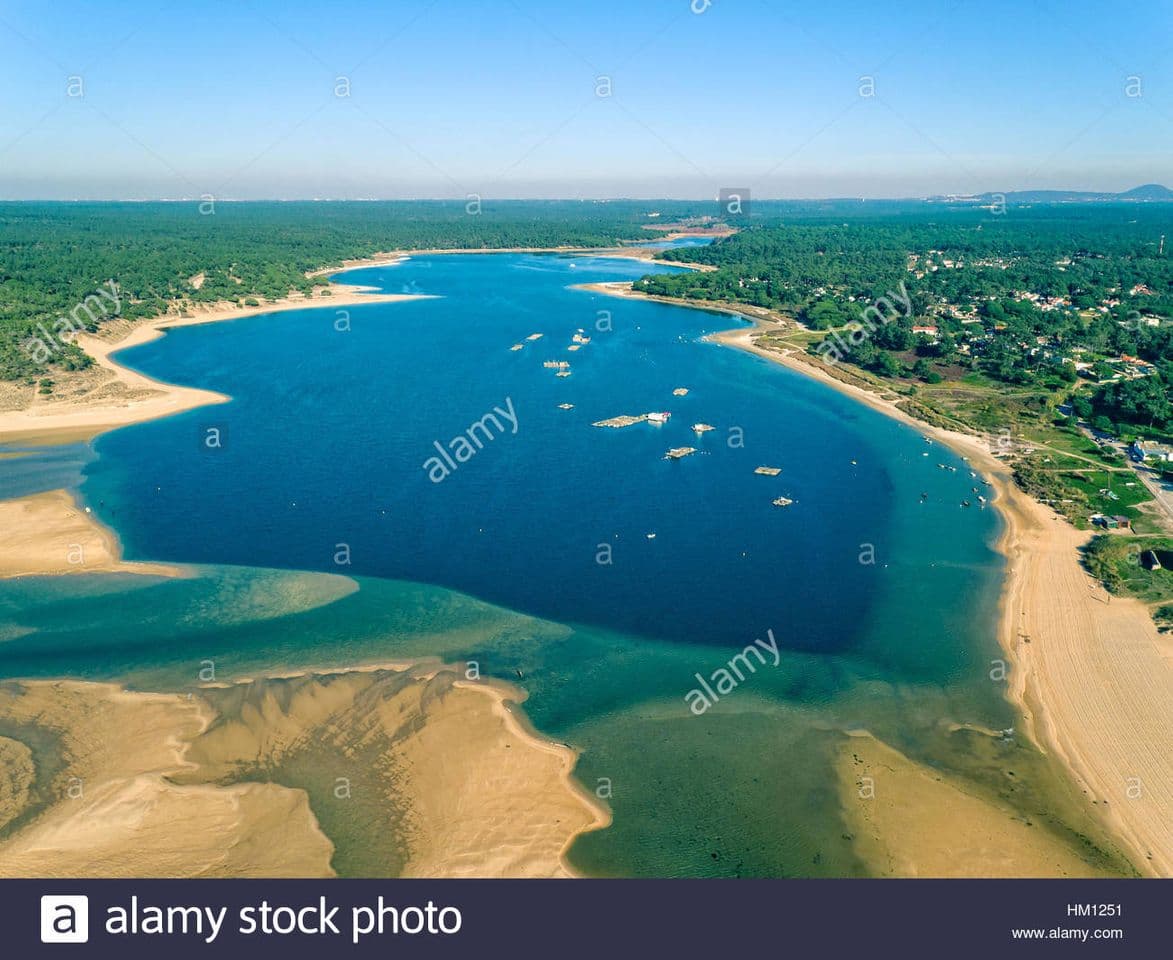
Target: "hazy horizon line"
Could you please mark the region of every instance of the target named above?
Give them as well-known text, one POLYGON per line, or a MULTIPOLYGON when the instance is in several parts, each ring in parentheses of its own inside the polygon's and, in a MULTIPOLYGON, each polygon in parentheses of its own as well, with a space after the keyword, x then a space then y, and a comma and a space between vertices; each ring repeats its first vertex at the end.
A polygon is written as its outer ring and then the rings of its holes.
MULTIPOLYGON (((481 202, 568 202, 591 203, 630 202, 717 203, 721 199, 717 196, 651 196, 623 195, 583 197, 579 196, 493 196, 472 194, 460 197, 450 196, 412 196, 408 197, 380 196, 362 197, 304 196, 236 197, 202 194, 197 196, 166 196, 144 197, 117 196, 99 197, 0 197, 0 203, 188 203, 212 200, 219 203, 466 203, 474 198, 481 202)), ((1108 197, 1120 196, 1133 190, 1152 186, 1165 187, 1156 181, 1119 191, 1078 188, 1036 188, 990 189, 979 193, 965 192, 894 196, 827 195, 819 196, 758 196, 746 189, 751 202, 924 202, 932 200, 977 198, 988 196, 1011 196, 1017 194, 1084 194, 1108 197)))

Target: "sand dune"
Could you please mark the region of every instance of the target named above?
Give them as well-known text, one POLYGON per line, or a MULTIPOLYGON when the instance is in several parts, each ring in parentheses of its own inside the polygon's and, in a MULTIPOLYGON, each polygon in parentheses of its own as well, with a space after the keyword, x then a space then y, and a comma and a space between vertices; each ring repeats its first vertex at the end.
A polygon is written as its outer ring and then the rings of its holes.
POLYGON ((574 752, 531 735, 509 710, 506 687, 460 682, 458 673, 433 667, 415 670, 375 669, 250 681, 191 695, 132 693, 110 684, 38 681, 0 684, 0 761, 0 876, 66 876, 265 877, 325 875, 531 877, 570 876, 562 855, 577 833, 606 824, 606 814, 570 781, 574 752))

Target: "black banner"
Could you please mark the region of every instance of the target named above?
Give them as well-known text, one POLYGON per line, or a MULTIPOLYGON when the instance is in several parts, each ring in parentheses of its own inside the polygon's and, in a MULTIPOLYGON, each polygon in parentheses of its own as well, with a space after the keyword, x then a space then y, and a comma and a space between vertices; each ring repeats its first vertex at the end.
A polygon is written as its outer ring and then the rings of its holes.
POLYGON ((740 949, 771 957, 1040 957, 1168 955, 1173 881, 689 880, 522 881, 330 880, 108 880, 68 881, 0 880, 0 916, 5 924, 0 956, 16 958, 39 955, 165 958, 278 956, 293 958, 342 955, 433 958, 468 957, 475 949, 510 958, 725 957, 740 949))

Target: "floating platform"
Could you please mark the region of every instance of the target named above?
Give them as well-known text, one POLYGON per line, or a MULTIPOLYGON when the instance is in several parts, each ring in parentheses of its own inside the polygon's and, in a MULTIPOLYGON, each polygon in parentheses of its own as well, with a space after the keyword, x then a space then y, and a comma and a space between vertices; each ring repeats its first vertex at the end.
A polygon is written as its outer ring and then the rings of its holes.
POLYGON ((595 422, 591 425, 597 427, 621 428, 643 422, 648 418, 646 414, 635 416, 623 415, 595 422))
POLYGON ((670 449, 665 455, 665 459, 670 459, 674 460, 681 459, 696 452, 696 448, 687 447, 679 447, 670 449))
POLYGON ((760 466, 755 469, 755 474, 770 476, 777 476, 782 472, 781 468, 766 466, 760 466))

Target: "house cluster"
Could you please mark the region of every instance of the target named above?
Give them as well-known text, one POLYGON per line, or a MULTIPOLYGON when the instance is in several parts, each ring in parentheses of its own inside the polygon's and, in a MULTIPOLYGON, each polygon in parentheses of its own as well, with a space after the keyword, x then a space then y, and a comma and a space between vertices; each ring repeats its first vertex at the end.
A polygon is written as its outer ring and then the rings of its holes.
POLYGON ((991 257, 968 259, 947 257, 941 250, 928 250, 923 256, 915 253, 908 255, 906 267, 918 279, 923 278, 928 273, 933 273, 942 270, 962 269, 967 267, 976 268, 991 268, 1005 270, 1013 264, 1015 260, 998 257, 991 257))
POLYGON ((1173 447, 1165 444, 1157 443, 1138 438, 1129 446, 1128 451, 1129 456, 1134 462, 1141 463, 1157 464, 1173 462, 1173 447))
POLYGON ((1128 517, 1121 515, 1110 516, 1098 513, 1089 516, 1089 520, 1092 525, 1104 529, 1129 529, 1131 524, 1128 517))
POLYGON ((1041 312, 1048 312, 1069 308, 1072 304, 1066 298, 1043 295, 1028 291, 1016 291, 1013 298, 1017 301, 1025 301, 1033 303, 1041 312))

